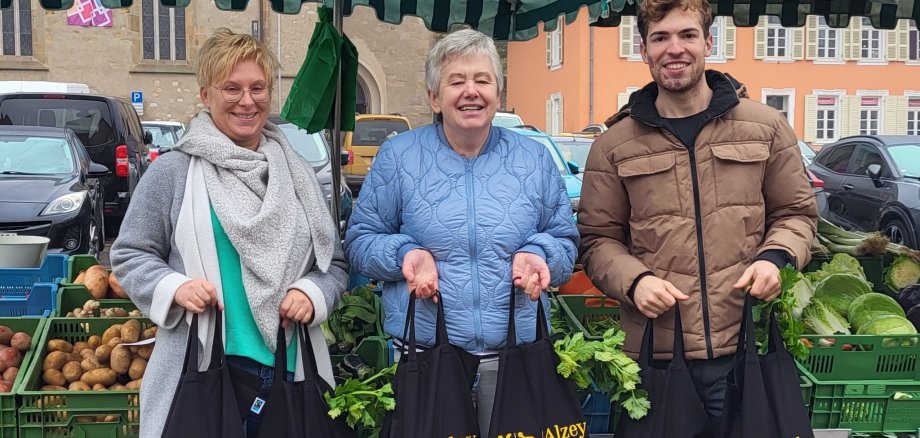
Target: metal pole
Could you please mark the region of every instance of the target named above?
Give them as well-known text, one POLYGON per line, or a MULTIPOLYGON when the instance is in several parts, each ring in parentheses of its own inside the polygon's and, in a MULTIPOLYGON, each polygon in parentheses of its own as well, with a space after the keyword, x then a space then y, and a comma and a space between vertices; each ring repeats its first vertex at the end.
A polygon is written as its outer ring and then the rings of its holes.
MULTIPOLYGON (((341 61, 340 63, 336 83, 336 93, 333 118, 334 118, 334 123, 332 139, 332 192, 330 208, 335 226, 337 232, 341 233, 346 224, 340 224, 340 201, 342 172, 341 157, 342 144, 341 125, 341 112, 342 80, 341 61)), ((336 32, 343 35, 343 0, 336 0, 333 11, 333 22, 336 32)))

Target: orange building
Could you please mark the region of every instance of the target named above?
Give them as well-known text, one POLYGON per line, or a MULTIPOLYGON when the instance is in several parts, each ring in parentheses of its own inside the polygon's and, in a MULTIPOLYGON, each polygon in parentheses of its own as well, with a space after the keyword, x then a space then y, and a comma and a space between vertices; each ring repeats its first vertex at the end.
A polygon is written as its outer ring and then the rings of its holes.
MULTIPOLYGON (((765 103, 784 113, 799 137, 817 146, 852 134, 920 134, 920 33, 913 22, 901 20, 895 30, 873 29, 867 18, 854 18, 848 29, 833 29, 826 26, 823 17, 810 16, 803 28, 783 28, 776 17, 762 17, 757 27, 735 27, 729 17, 717 17, 712 26, 713 52, 707 60, 707 68, 727 72, 746 85, 751 98, 765 103)), ((519 114, 526 123, 543 128, 549 133, 576 132, 590 124, 603 122, 627 102, 629 94, 653 80, 639 53, 639 37, 634 17, 625 17, 617 28, 589 28, 587 13, 580 13, 576 21, 528 41, 508 43, 507 108, 519 114)))

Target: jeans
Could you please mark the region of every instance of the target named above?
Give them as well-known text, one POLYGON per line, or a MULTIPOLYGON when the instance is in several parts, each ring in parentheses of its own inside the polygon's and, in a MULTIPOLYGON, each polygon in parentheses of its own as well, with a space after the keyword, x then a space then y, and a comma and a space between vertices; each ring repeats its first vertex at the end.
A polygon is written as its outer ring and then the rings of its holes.
MULTIPOLYGON (((253 411, 257 397, 265 402, 273 382, 275 370, 273 366, 267 366, 246 357, 227 355, 226 359, 231 372, 231 377, 236 395, 246 437, 253 438, 257 436, 261 418, 261 409, 258 413, 253 411)), ((293 381, 294 373, 286 372, 285 380, 293 381)))

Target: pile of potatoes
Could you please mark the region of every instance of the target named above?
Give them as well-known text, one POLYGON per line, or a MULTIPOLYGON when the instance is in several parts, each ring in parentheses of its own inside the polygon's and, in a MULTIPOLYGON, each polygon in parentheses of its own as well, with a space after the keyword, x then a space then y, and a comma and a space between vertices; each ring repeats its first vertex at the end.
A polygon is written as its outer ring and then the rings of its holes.
POLYGON ((126 346, 121 344, 152 338, 156 336, 156 327, 150 327, 142 332, 140 322, 134 318, 122 324, 115 324, 106 329, 102 336, 96 335, 91 336, 85 341, 80 341, 73 344, 65 340, 55 339, 48 341, 47 352, 42 365, 44 386, 39 389, 45 391, 74 391, 139 390, 147 363, 153 349, 153 344, 138 346, 126 346))
POLYGON ((8 326, 0 326, 0 374, 2 374, 2 380, 0 380, 0 393, 6 393, 10 392, 19 372, 19 368, 23 359, 24 353, 31 348, 32 338, 28 333, 22 332, 13 332, 8 326))
POLYGON ((100 302, 94 299, 86 301, 82 308, 76 308, 66 314, 66 317, 77 317, 82 318, 95 317, 97 316, 105 318, 112 317, 145 317, 140 311, 135 309, 130 311, 128 311, 121 307, 101 308, 100 306, 100 302))
POLYGON ((83 271, 80 271, 74 281, 75 284, 83 284, 95 299, 110 298, 114 298, 129 299, 129 298, 115 276, 112 274, 101 265, 94 265, 83 271))

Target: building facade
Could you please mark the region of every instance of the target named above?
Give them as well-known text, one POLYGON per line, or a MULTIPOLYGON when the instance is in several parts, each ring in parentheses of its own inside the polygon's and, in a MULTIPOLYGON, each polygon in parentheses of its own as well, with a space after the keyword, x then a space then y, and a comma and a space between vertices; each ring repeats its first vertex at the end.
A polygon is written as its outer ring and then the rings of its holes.
MULTIPOLYGON (((73 82, 89 84, 91 92, 130 98, 133 92, 142 92, 142 120, 170 120, 187 122, 201 107, 194 65, 198 48, 217 28, 225 27, 239 33, 261 34, 262 41, 279 57, 282 69, 271 107, 273 112, 280 112, 292 82, 303 62, 317 17, 315 3, 304 4, 298 15, 284 15, 271 12, 268 1, 250 1, 247 9, 241 12, 221 11, 211 2, 193 0, 187 8, 166 8, 156 0, 138 0, 129 8, 110 10, 100 9, 94 0, 75 0, 76 8, 86 4, 84 24, 93 20, 94 27, 79 25, 80 11, 49 11, 42 9, 36 0, 12 0, 12 6, 0 13, 3 43, 0 58, 0 80, 73 82)), ((365 113, 399 113, 407 116, 414 125, 429 123, 432 117, 424 84, 424 61, 435 39, 435 34, 427 30, 420 19, 408 17, 399 26, 378 22, 371 8, 359 7, 344 22, 345 31, 359 51, 358 111, 365 113)))
MULTIPOLYGON (((735 27, 729 17, 717 17, 710 30, 713 37, 713 52, 707 59, 707 68, 727 72, 746 85, 751 98, 772 106, 785 115, 800 138, 818 147, 849 135, 866 134, 920 134, 920 33, 913 21, 901 20, 895 30, 875 30, 867 18, 854 18, 847 29, 829 29, 822 17, 810 16, 803 28, 783 28, 776 17, 762 17, 756 27, 735 27)), ((640 39, 634 17, 625 17, 617 28, 593 28, 588 26, 587 14, 579 14, 578 20, 530 41, 508 43, 508 109, 519 113, 526 123, 542 126, 548 133, 575 132, 592 123, 602 123, 627 102, 630 94, 653 80, 639 52, 640 39)))

